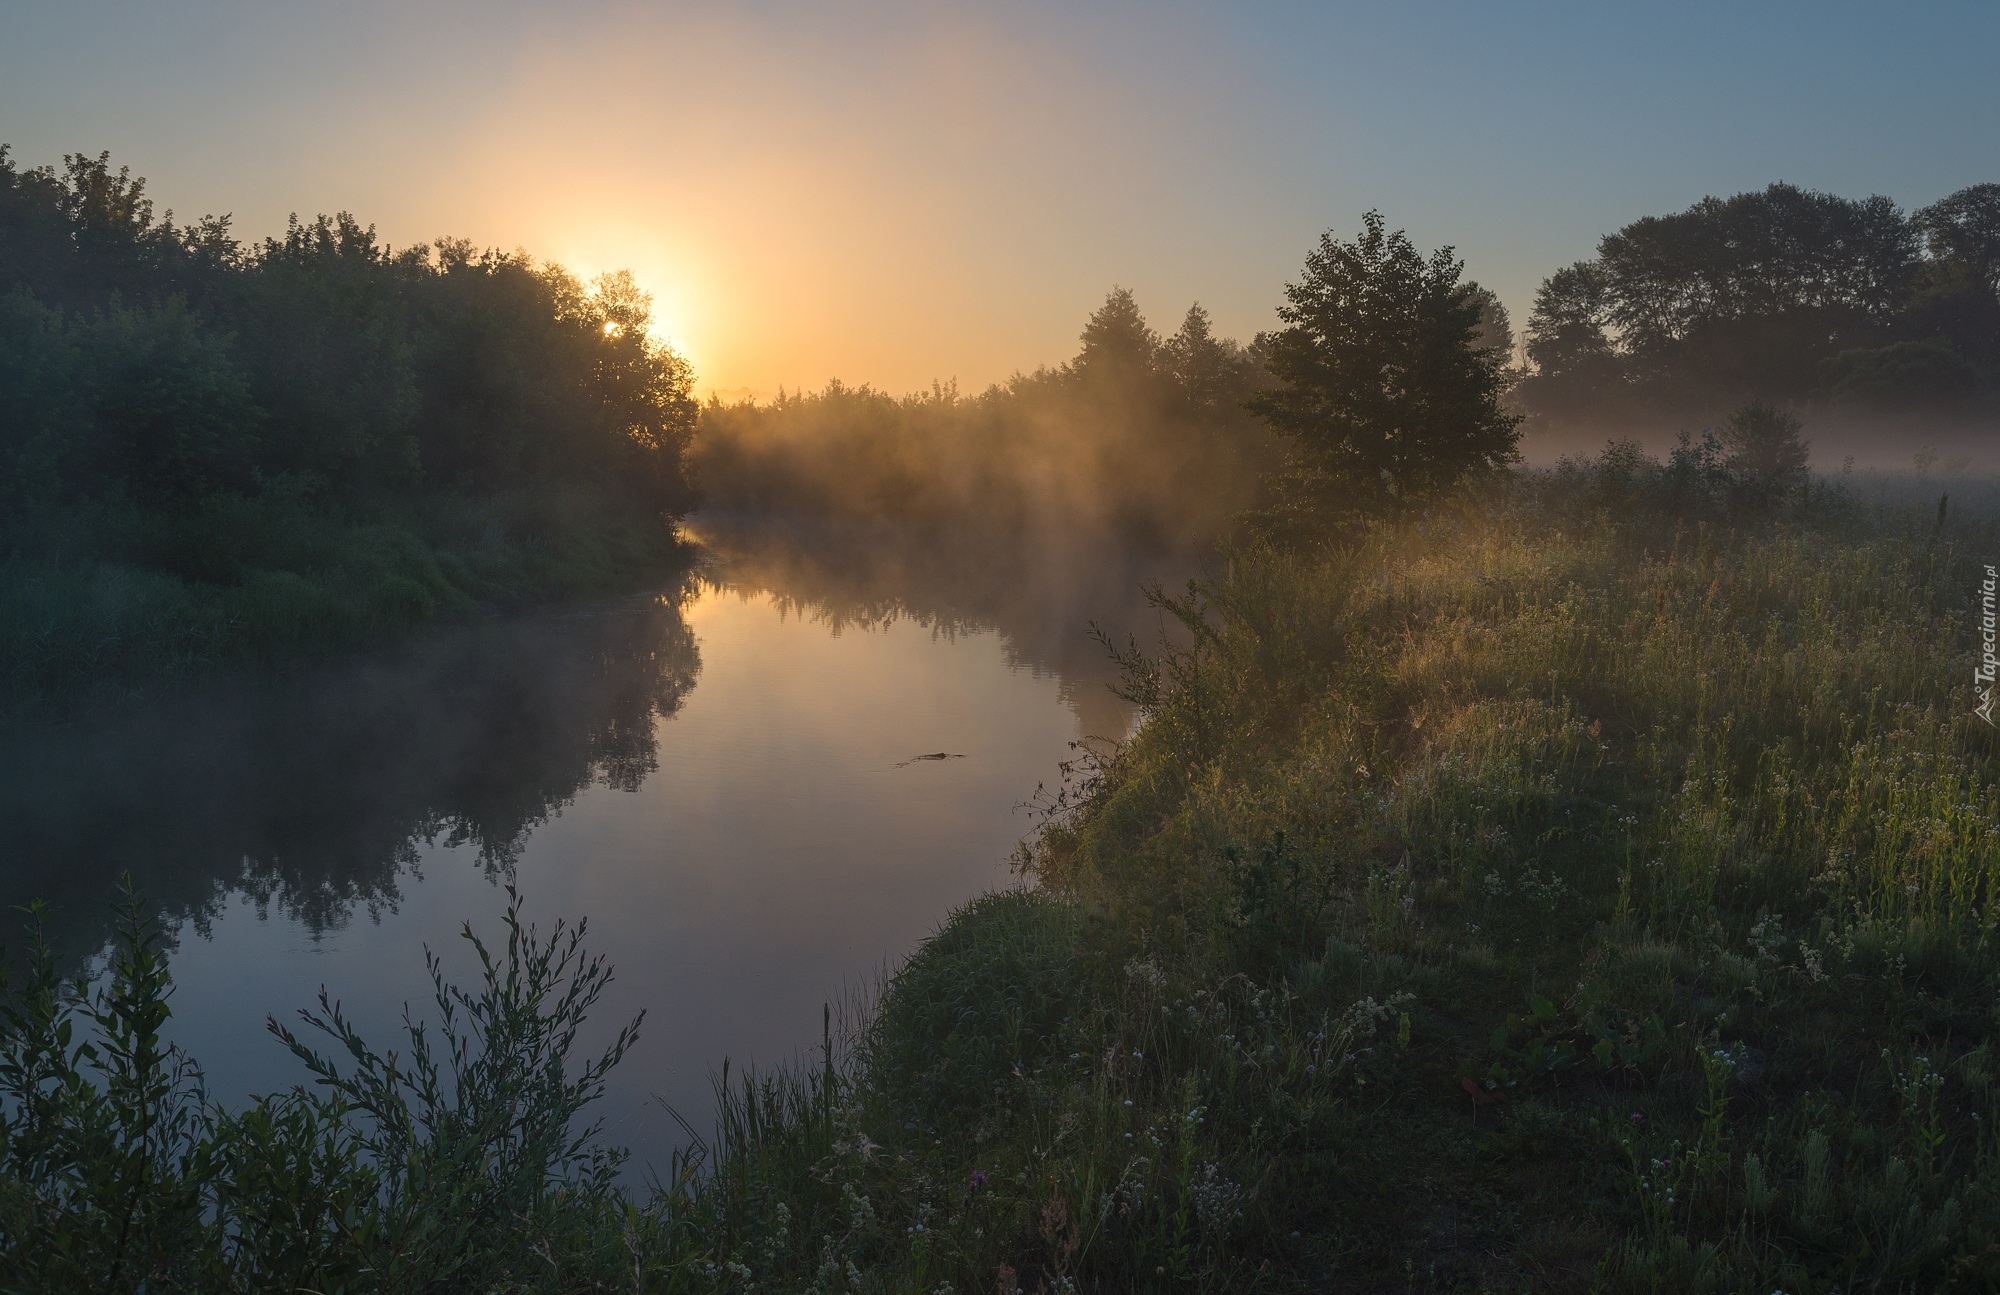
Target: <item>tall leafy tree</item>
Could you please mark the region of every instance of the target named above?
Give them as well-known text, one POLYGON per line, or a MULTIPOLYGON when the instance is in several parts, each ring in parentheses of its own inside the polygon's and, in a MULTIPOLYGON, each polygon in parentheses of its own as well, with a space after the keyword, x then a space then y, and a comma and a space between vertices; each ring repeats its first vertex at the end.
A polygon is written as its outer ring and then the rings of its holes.
MULTIPOLYGON (((1965 188, 1913 214, 1912 223, 1924 243, 1928 259, 1903 332, 1910 340, 1948 348, 1970 365, 2000 371, 2000 184, 1986 183, 1965 188)), ((1932 364, 1952 367, 1949 359, 1933 359, 1932 364)))
POLYGON ((1611 319, 1633 350, 1657 350, 1688 340, 1706 326, 1746 317, 1806 312, 1817 315, 1816 322, 1852 330, 1893 313, 1906 294, 1918 260, 1914 234, 1893 201, 1880 196, 1853 201, 1780 183, 1725 199, 1705 198, 1680 214, 1638 220, 1601 240, 1598 261, 1608 281, 1611 319))
POLYGON ((1593 262, 1579 262, 1553 273, 1538 289, 1527 332, 1527 353, 1538 374, 1554 376, 1601 362, 1613 354, 1613 345, 1605 329, 1610 319, 1609 285, 1601 269, 1593 262))
POLYGON ((1388 233, 1379 212, 1369 212, 1359 239, 1344 243, 1325 233, 1278 313, 1288 327, 1270 337, 1267 369, 1282 385, 1254 396, 1249 404, 1290 447, 1289 462, 1280 477, 1276 520, 1289 525, 1395 510, 1438 494, 1467 478, 1489 473, 1517 458, 1518 418, 1502 410, 1504 355, 1479 343, 1481 303, 1461 282, 1462 265, 1446 247, 1424 258, 1401 231, 1388 233))
POLYGON ((1678 213, 1636 220, 1600 240, 1597 258, 1559 270, 1543 283, 1527 333, 1532 371, 1519 396, 1540 421, 1601 429, 1605 420, 1664 423, 1710 420, 1747 400, 1801 406, 1820 402, 1881 415, 1923 409, 1971 416, 1991 407, 1989 393, 2000 373, 2000 184, 1974 185, 1908 216, 1885 196, 1854 200, 1780 183, 1726 198, 1707 197, 1678 213))

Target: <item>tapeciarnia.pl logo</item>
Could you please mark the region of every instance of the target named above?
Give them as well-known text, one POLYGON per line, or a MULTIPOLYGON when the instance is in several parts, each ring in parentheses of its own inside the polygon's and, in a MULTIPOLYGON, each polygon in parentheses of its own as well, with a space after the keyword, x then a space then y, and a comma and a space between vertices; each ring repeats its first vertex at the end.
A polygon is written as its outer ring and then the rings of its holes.
POLYGON ((2000 658, 1996 656, 1996 592, 2000 587, 2000 572, 1992 565, 1987 565, 1981 588, 1981 630, 1982 652, 1980 661, 1975 669, 1974 682, 1981 702, 1974 712, 1991 726, 2000 727, 1995 718, 1996 696, 1996 673, 2000 673, 2000 658))

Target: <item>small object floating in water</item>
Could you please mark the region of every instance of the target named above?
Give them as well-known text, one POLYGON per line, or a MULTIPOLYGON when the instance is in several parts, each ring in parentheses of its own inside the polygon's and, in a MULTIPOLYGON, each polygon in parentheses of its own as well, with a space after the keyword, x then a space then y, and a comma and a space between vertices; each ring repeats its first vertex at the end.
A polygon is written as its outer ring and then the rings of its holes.
POLYGON ((921 761, 940 761, 967 758, 964 754, 958 753, 936 752, 938 753, 921 754, 899 763, 894 767, 899 768, 921 761))

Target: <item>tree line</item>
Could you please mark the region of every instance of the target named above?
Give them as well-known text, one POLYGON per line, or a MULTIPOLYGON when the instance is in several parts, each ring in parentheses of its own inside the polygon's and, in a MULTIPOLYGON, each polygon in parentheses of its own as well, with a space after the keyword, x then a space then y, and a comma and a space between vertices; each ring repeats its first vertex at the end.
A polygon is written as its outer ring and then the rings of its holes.
POLYGON ((704 411, 699 458, 720 499, 752 508, 952 519, 1045 512, 1109 518, 1131 533, 1173 524, 1204 538, 1232 527, 1281 542, 1309 541, 1432 503, 1519 463, 1522 431, 1682 432, 1679 445, 1657 463, 1634 440, 1615 443, 1600 466, 1698 507, 1767 514, 1803 501, 1809 478, 1805 415, 1856 420, 1896 413, 1980 423, 2000 412, 2000 185, 1975 185, 1907 216, 1885 197, 1854 201, 1783 184, 1629 225, 1602 241, 1598 258, 1557 271, 1539 291, 1519 366, 1507 312, 1446 247, 1425 255, 1372 211, 1351 242, 1324 234, 1278 311, 1282 327, 1242 345, 1215 338, 1198 304, 1174 337, 1159 339, 1122 288, 1086 324, 1078 357, 962 400, 952 387, 901 400, 832 382, 822 393, 704 411))
POLYGON ((0 147, 0 359, 11 398, 0 415, 11 500, 119 500, 142 506, 174 506, 209 495, 281 488, 346 502, 439 489, 486 493, 559 479, 615 489, 653 511, 676 516, 692 503, 679 458, 693 421, 692 376, 684 360, 647 336, 647 300, 625 273, 602 276, 588 287, 560 267, 451 240, 393 249, 348 214, 291 222, 283 235, 245 244, 222 216, 183 226, 156 217, 142 180, 110 167, 108 157, 67 156, 63 168, 19 169, 0 147))
POLYGON ((24 170, 0 147, 0 596, 20 611, 0 624, 0 693, 59 691, 65 679, 367 638, 481 601, 613 587, 675 556, 672 524, 695 504, 697 475, 719 509, 1013 528, 1088 525, 1152 543, 1203 543, 1233 526, 1296 537, 1422 504, 1517 462, 1520 433, 1721 429, 1683 447, 1665 479, 1718 479, 1731 456, 1786 462, 1785 481, 1722 489, 1730 500, 1790 498, 1803 474, 1802 415, 1818 420, 1915 412, 1977 424, 2000 412, 2000 185, 1976 185, 1908 215, 1883 197, 1854 201, 1781 184, 1629 224, 1541 286, 1518 367, 1508 314, 1446 248, 1425 256, 1372 212, 1353 242, 1324 236, 1278 310, 1282 327, 1243 344, 1217 335, 1198 303, 1163 337, 1121 287, 1085 322, 1076 356, 965 397, 953 383, 903 397, 838 382, 763 404, 695 404, 688 364, 648 336, 648 300, 622 272, 585 284, 560 267, 454 240, 394 249, 348 214, 291 221, 283 236, 241 241, 225 216, 181 225, 155 214, 144 184, 100 154, 24 170))
MULTIPOLYGON (((1209 313, 1197 302, 1188 308, 1177 331, 1164 336, 1149 324, 1130 289, 1116 287, 1087 319, 1072 360, 1014 376, 968 398, 951 383, 899 398, 869 386, 830 381, 820 392, 781 392, 773 402, 705 405, 693 452, 701 486, 712 507, 749 511, 1014 528, 1086 527, 1146 543, 1206 543, 1244 513, 1270 503, 1275 482, 1301 480, 1285 449, 1292 424, 1272 416, 1284 403, 1274 392, 1301 377, 1293 332, 1258 333, 1247 345, 1216 334, 1209 313)), ((1454 267, 1440 298, 1472 349, 1503 358, 1514 346, 1507 313, 1492 291, 1460 278, 1454 267)), ((1387 346, 1411 339, 1409 326, 1395 333, 1387 305, 1360 322, 1361 329, 1390 329, 1387 346)))
POLYGON ((143 181, 101 155, 66 155, 62 166, 22 167, 0 146, 0 593, 16 614, 0 619, 0 697, 46 697, 103 673, 143 676, 219 659, 370 640, 473 603, 612 587, 681 560, 673 523, 696 502, 684 458, 698 411, 687 361, 649 336, 649 299, 623 271, 585 283, 560 266, 451 239, 393 248, 348 213, 291 221, 282 235, 243 241, 225 216, 181 224, 156 213, 143 181))
POLYGON ((1976 184, 1908 214, 1882 195, 1856 201, 1779 182, 1759 191, 1701 200, 1680 213, 1643 218, 1601 238, 1596 257, 1558 270, 1541 284, 1526 332, 1527 367, 1514 396, 1536 426, 1557 430, 1619 425, 1667 427, 1715 421, 1721 411, 1754 399, 1860 421, 1911 413, 1980 424, 1993 420, 2000 372, 2000 184, 1976 184))
POLYGON ((948 382, 899 398, 865 384, 854 387, 834 379, 818 392, 784 392, 767 404, 710 402, 703 410, 694 456, 702 488, 713 508, 1004 528, 1102 527, 1146 541, 1204 538, 1255 494, 1258 472, 1273 461, 1273 446, 1243 404, 1264 380, 1261 341, 1247 346, 1216 335, 1202 306, 1191 305, 1176 333, 1163 337, 1149 325, 1130 290, 1115 287, 1085 324, 1074 359, 1014 376, 970 397, 948 382))

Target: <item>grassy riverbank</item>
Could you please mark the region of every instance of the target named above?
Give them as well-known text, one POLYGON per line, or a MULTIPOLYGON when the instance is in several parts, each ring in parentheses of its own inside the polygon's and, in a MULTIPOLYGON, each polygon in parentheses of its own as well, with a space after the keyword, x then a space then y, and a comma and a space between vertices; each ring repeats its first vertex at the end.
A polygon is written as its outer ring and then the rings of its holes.
POLYGON ((1916 513, 1866 516, 1830 494, 1783 524, 1692 507, 1615 455, 1593 470, 1519 486, 1490 504, 1381 530, 1344 555, 1241 557, 1228 578, 1171 605, 1197 631, 1193 648, 1126 662, 1149 721, 1119 757, 1090 777, 1026 859, 1039 890, 973 904, 900 971, 858 1047, 819 1160, 807 1154, 809 1122, 746 1090, 716 1173, 729 1227, 711 1252, 803 1285, 829 1256, 884 1275, 884 1289, 987 1288, 1005 1265, 1023 1288, 1546 1290, 1981 1289, 2000 1273, 2000 1145, 1991 1037, 2000 982, 2000 801, 1992 733, 1971 714, 1974 598, 1995 536, 1916 513))
MULTIPOLYGON (((565 1159, 552 1135, 588 1093, 561 1082, 560 998, 534 999, 499 961, 470 1062, 447 1064, 435 1095, 281 1097, 223 1121, 206 1160, 151 1132, 149 1190, 229 1205, 202 1225, 185 1209, 184 1271, 260 1273, 282 1258, 312 1289, 839 1290, 1896 1290, 1986 1289, 2000 1276, 2000 1105, 1991 1040, 2000 993, 2000 797, 1992 733, 1971 714, 1975 595, 1996 535, 1925 511, 1869 512, 1828 491, 1780 521, 1677 495, 1672 477, 1617 454, 1313 554, 1239 554, 1226 577, 1167 604, 1194 629, 1190 648, 1125 654, 1126 686, 1150 718, 1114 760, 1079 775, 1022 861, 1036 886, 970 904, 900 968, 869 1015, 796 1071, 726 1079, 720 1128, 649 1191, 623 1196, 589 1156, 565 1159), (283 1211, 296 1244, 277 1256, 244 1211, 283 1211), (467 1185, 433 1199, 422 1185, 449 1169, 467 1185)), ((101 1273, 121 1198, 10 1129, 6 1233, 18 1266, 30 1205, 77 1234, 77 1270, 101 1273)))
POLYGON ((210 671, 380 645, 425 624, 543 600, 619 592, 686 568, 692 551, 662 519, 584 490, 481 498, 450 497, 364 510, 319 509, 283 499, 218 498, 173 514, 79 509, 48 519, 33 553, 0 560, 0 714, 37 715, 70 706, 89 691, 153 686, 210 671))

